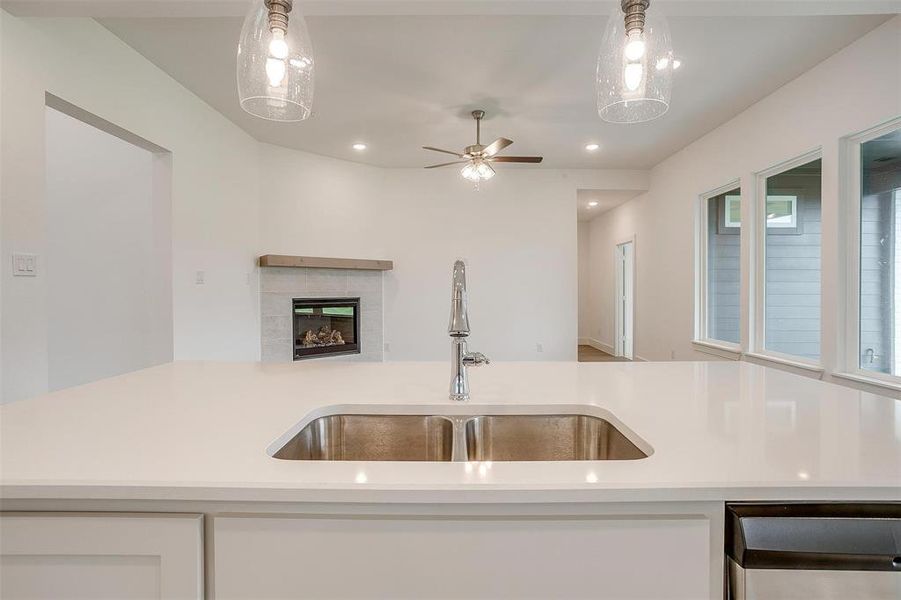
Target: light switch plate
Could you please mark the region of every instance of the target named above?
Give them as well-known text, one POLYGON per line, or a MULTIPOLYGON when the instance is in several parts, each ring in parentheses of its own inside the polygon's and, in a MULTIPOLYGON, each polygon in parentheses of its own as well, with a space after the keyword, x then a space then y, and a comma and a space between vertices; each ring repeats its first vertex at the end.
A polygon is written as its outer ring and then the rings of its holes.
POLYGON ((33 254, 14 253, 12 256, 13 266, 13 276, 33 277, 37 277, 37 256, 33 254))

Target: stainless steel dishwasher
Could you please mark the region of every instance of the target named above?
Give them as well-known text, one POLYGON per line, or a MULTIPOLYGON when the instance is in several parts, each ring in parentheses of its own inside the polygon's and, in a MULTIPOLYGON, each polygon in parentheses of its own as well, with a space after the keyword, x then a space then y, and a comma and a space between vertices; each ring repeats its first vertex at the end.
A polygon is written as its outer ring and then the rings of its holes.
POLYGON ((901 503, 852 503, 792 504, 733 503, 726 506, 726 580, 725 599, 733 600, 901 600, 901 503))

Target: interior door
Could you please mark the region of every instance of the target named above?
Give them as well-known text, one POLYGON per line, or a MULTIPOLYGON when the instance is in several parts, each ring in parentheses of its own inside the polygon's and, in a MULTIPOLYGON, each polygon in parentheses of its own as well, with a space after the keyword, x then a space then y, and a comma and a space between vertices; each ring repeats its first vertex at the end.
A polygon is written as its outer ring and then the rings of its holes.
POLYGON ((615 355, 631 359, 633 354, 634 304, 634 241, 629 241, 616 246, 615 261, 615 278, 616 282, 615 297, 615 355))

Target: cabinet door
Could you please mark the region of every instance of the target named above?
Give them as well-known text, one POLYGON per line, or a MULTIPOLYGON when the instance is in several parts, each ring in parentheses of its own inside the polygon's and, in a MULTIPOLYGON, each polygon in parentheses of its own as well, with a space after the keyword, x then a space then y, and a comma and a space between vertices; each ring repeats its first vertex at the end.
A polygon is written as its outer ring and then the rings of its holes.
POLYGON ((710 529, 708 520, 688 518, 364 518, 265 518, 228 516, 214 518, 214 588, 216 600, 337 599, 551 599, 640 599, 697 600, 710 598, 710 529))
POLYGON ((202 515, 172 514, 92 513, 3 513, 0 517, 0 595, 4 600, 63 599, 120 600, 160 598, 168 600, 201 598, 203 585, 202 515))

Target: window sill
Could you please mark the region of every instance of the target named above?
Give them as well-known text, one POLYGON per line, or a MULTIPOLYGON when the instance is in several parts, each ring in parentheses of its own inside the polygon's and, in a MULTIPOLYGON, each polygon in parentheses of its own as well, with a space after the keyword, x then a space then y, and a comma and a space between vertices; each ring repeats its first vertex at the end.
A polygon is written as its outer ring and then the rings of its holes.
POLYGON ((901 392, 901 382, 895 382, 856 373, 831 373, 833 377, 870 385, 898 392, 901 392))
POLYGON ((821 375, 826 372, 823 366, 798 360, 754 352, 744 352, 743 356, 758 360, 775 363, 780 365, 792 367, 821 375))
POLYGON ((732 360, 740 360, 742 353, 739 345, 734 346, 703 340, 693 340, 692 344, 695 350, 699 352, 716 356, 732 360))

